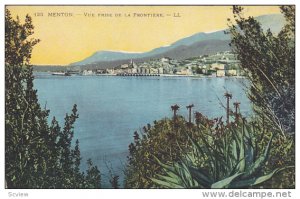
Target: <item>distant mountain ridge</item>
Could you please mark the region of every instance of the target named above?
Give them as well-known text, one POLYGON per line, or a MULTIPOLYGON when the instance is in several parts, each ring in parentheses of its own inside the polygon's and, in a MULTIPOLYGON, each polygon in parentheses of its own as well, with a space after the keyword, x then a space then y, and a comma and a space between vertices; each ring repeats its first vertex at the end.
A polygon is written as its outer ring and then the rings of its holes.
MULTIPOLYGON (((195 56, 206 54, 212 54, 217 52, 230 50, 229 44, 230 40, 230 35, 224 33, 225 30, 215 31, 217 32, 207 33, 201 32, 179 40, 175 42, 168 46, 159 47, 147 52, 139 53, 129 52, 107 51, 100 51, 96 52, 92 55, 81 61, 70 64, 71 67, 78 68, 87 67, 96 65, 100 68, 107 68, 115 66, 114 64, 119 64, 125 63, 132 59, 133 61, 140 62, 147 61, 151 59, 158 59, 162 57, 168 57, 179 60, 195 56)), ((285 21, 283 15, 279 14, 273 14, 271 15, 263 15, 255 18, 262 24, 262 29, 266 30, 270 28, 273 33, 278 33, 284 25, 285 21)))
MULTIPOLYGON (((189 37, 184 38, 168 46, 167 46, 156 48, 148 52, 140 53, 123 52, 113 51, 99 51, 94 53, 94 54, 87 58, 79 62, 72 63, 71 65, 82 65, 95 63, 100 62, 106 62, 110 61, 134 59, 151 58, 161 57, 160 54, 168 54, 171 58, 175 57, 170 54, 170 51, 176 51, 175 48, 183 48, 183 46, 189 46, 202 41, 217 40, 223 41, 227 41, 231 38, 230 37, 229 35, 225 35, 223 30, 211 33, 203 33, 203 32, 195 34, 189 37)), ((229 42, 224 42, 227 43, 229 42)))

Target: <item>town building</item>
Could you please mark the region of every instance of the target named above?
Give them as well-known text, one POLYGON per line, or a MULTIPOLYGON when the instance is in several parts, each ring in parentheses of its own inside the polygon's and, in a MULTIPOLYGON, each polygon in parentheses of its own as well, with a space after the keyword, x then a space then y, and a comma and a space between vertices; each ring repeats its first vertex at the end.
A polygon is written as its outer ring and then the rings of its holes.
POLYGON ((226 70, 225 72, 226 76, 237 76, 237 70, 233 69, 229 69, 231 70, 226 70))
POLYGON ((82 73, 82 75, 94 75, 95 73, 91 70, 84 70, 82 73))
POLYGON ((170 60, 172 60, 168 57, 163 57, 163 59, 162 57, 160 61, 163 63, 170 63, 170 60))
POLYGON ((220 70, 216 70, 216 77, 224 77, 225 75, 225 70, 223 69, 218 69, 220 70))
POLYGON ((121 67, 121 69, 127 69, 129 66, 129 64, 122 64, 121 67))
POLYGON ((216 70, 225 70, 225 64, 222 64, 217 62, 212 64, 211 65, 211 69, 216 70))

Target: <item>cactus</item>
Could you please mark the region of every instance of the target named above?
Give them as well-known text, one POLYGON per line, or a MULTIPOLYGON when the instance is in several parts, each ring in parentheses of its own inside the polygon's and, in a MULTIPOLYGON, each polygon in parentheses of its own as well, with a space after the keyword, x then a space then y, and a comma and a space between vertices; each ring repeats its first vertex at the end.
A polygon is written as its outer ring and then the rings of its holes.
POLYGON ((259 142, 256 137, 258 129, 251 128, 252 124, 244 122, 246 121, 242 119, 235 124, 229 127, 225 130, 225 134, 220 138, 215 138, 208 128, 202 130, 200 140, 194 140, 188 133, 187 135, 193 144, 192 149, 193 152, 187 153, 181 161, 170 164, 163 164, 158 160, 156 159, 161 166, 165 170, 165 175, 157 175, 157 178, 151 180, 161 186, 167 188, 248 188, 265 182, 281 171, 291 167, 291 166, 276 168, 272 171, 265 171, 265 166, 268 161, 274 135, 272 133, 268 136, 268 140, 264 147, 259 147, 253 143, 259 142))

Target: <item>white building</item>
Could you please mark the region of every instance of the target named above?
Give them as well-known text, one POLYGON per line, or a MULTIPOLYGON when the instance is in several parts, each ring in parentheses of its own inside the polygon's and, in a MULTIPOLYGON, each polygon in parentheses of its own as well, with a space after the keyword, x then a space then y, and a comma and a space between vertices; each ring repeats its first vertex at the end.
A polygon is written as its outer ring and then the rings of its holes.
POLYGON ((138 73, 138 72, 137 68, 132 68, 132 73, 138 73))
POLYGON ((154 68, 150 68, 150 74, 158 74, 158 69, 154 68))
POLYGON ((82 75, 94 75, 95 73, 91 70, 84 70, 82 73, 82 75))
POLYGON ((220 69, 216 71, 216 76, 219 77, 224 77, 225 75, 225 70, 224 69, 220 69))
POLYGON ((158 68, 158 74, 164 74, 164 71, 162 67, 158 68))
POLYGON ((163 59, 162 57, 160 61, 164 63, 169 63, 170 62, 170 58, 166 57, 163 57, 163 59))
POLYGON ((214 64, 211 64, 211 69, 216 70, 224 70, 225 68, 225 64, 216 63, 212 63, 214 64))
POLYGON ((237 76, 237 70, 233 69, 229 69, 231 70, 226 70, 226 76, 237 76))
POLYGON ((121 69, 125 69, 129 67, 129 65, 127 64, 122 64, 121 67, 121 69))
POLYGON ((114 69, 106 69, 107 73, 110 74, 114 74, 114 69))
POLYGON ((179 71, 175 74, 182 75, 192 75, 193 73, 191 69, 189 67, 188 69, 184 68, 185 69, 181 69, 181 71, 179 71))

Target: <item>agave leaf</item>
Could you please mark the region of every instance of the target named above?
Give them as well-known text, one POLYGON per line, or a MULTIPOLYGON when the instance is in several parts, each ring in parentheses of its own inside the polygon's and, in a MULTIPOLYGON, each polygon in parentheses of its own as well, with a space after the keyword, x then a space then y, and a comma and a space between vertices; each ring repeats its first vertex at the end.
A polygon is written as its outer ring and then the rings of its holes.
POLYGON ((213 173, 212 171, 215 180, 219 179, 219 167, 220 163, 227 166, 226 162, 220 154, 223 152, 218 152, 211 146, 209 144, 203 136, 200 136, 200 138, 203 142, 204 143, 204 147, 206 150, 207 156, 208 156, 210 160, 211 166, 213 173))
POLYGON ((238 163, 240 162, 239 157, 239 145, 238 145, 236 140, 234 139, 233 139, 230 145, 231 149, 229 157, 229 162, 230 166, 229 171, 235 171, 230 175, 234 175, 232 174, 236 173, 237 161, 238 163))
POLYGON ((254 150, 252 146, 248 144, 245 146, 246 151, 245 149, 245 151, 246 157, 245 155, 246 161, 246 165, 251 165, 253 163, 254 157, 254 150))
POLYGON ((244 179, 247 178, 251 178, 251 176, 255 175, 257 172, 261 170, 268 158, 274 134, 272 134, 270 139, 264 152, 264 154, 259 157, 246 171, 246 173, 243 177, 244 179))
MULTIPOLYGON (((167 176, 168 175, 170 177, 175 179, 179 177, 179 175, 178 174, 171 171, 164 170, 167 176)), ((158 175, 159 175, 159 174, 158 173, 158 175)))
POLYGON ((252 137, 250 135, 252 134, 249 132, 252 132, 252 128, 251 130, 252 125, 245 123, 244 127, 245 126, 244 130, 245 128, 245 136, 248 138, 252 137))
POLYGON ((154 158, 158 163, 158 164, 168 171, 171 171, 175 173, 177 172, 175 170, 174 167, 168 165, 161 162, 157 157, 153 156, 154 158))
POLYGON ((151 178, 152 181, 157 184, 167 188, 186 188, 182 186, 177 184, 161 180, 153 178, 151 178))
POLYGON ((222 151, 218 151, 214 150, 213 153, 216 167, 221 164, 223 167, 226 167, 226 169, 230 169, 230 165, 228 165, 224 156, 222 155, 223 153, 222 151))
POLYGON ((181 180, 179 176, 175 176, 169 177, 171 176, 166 176, 158 174, 156 176, 161 180, 165 181, 166 182, 174 183, 175 184, 179 184, 177 185, 181 184, 181 180))
MULTIPOLYGON (((234 128, 230 129, 232 130, 232 136, 234 143, 235 141, 236 146, 237 156, 240 154, 238 153, 240 149, 239 147, 240 147, 241 138, 241 134, 240 132, 242 131, 236 131, 238 130, 234 128)), ((232 147, 232 142, 231 145, 232 147)))
POLYGON ((201 155, 205 156, 205 154, 201 147, 197 142, 197 141, 192 138, 187 132, 186 134, 189 138, 191 141, 193 145, 197 150, 197 151, 201 153, 201 155))
MULTIPOLYGON (((237 161, 233 156, 232 154, 229 154, 229 158, 227 164, 228 164, 227 168, 228 166, 228 169, 226 173, 228 174, 230 172, 235 169, 235 166, 237 161)), ((235 171, 234 173, 236 173, 235 171)))
POLYGON ((233 132, 233 134, 235 139, 238 140, 236 139, 240 140, 241 136, 241 133, 239 132, 242 132, 242 128, 239 126, 238 126, 234 128, 229 129, 233 132))
POLYGON ((238 169, 239 165, 242 160, 239 160, 233 168, 229 176, 235 175, 233 174, 238 172, 238 169))
POLYGON ((194 154, 188 153, 185 155, 186 160, 189 161, 190 164, 192 165, 196 165, 196 163, 197 159, 196 159, 194 154))
POLYGON ((181 161, 181 163, 176 165, 176 169, 178 172, 181 180, 185 187, 189 188, 193 187, 198 186, 198 185, 197 181, 194 180, 187 166, 184 161, 181 161))
POLYGON ((279 168, 278 168, 274 170, 268 174, 260 177, 255 178, 255 177, 248 180, 243 180, 232 183, 229 187, 230 188, 241 188, 248 187, 260 184, 267 181, 272 178, 275 174, 279 173, 279 172, 289 168, 293 168, 295 166, 287 166, 289 167, 279 168))
POLYGON ((245 125, 245 136, 247 144, 245 146, 245 152, 246 158, 245 156, 246 164, 247 165, 251 165, 254 161, 255 157, 255 153, 256 154, 254 150, 256 150, 255 146, 253 144, 255 140, 253 136, 251 136, 252 134, 251 132, 255 130, 251 127, 253 126, 249 124, 247 125, 245 125))
POLYGON ((189 186, 190 187, 196 186, 198 185, 197 181, 195 184, 195 181, 193 179, 193 177, 192 177, 190 172, 186 164, 184 163, 186 162, 182 162, 183 169, 187 182, 187 183, 189 186))
POLYGON ((189 167, 190 172, 193 177, 198 183, 199 184, 200 184, 204 187, 209 188, 211 185, 213 181, 212 180, 207 174, 207 170, 206 172, 205 170, 201 168, 197 168, 189 167))
POLYGON ((226 167, 227 170, 230 170, 231 168, 227 163, 225 157, 221 155, 223 153, 222 146, 218 146, 221 144, 219 143, 214 144, 215 148, 211 146, 207 140, 210 140, 211 136, 204 138, 202 134, 201 134, 200 138, 202 141, 204 146, 202 148, 198 143, 198 142, 193 139, 188 133, 187 135, 191 140, 196 149, 203 155, 201 156, 207 156, 209 159, 209 163, 211 166, 213 172, 212 172, 214 176, 214 179, 218 179, 219 177, 219 168, 218 168, 220 164, 226 167), (219 152, 218 150, 219 148, 219 152))
POLYGON ((210 155, 206 155, 202 148, 201 147, 196 140, 194 140, 188 133, 187 135, 191 141, 194 147, 200 152, 203 157, 208 156, 210 161, 209 162, 212 168, 214 168, 213 160, 212 160, 210 155))
POLYGON ((206 139, 209 139, 209 137, 206 138, 201 135, 200 136, 201 141, 202 140, 205 147, 206 151, 210 157, 214 157, 211 155, 214 155, 210 152, 213 150, 212 146, 208 143, 206 139))
POLYGON ((225 159, 227 167, 230 169, 229 165, 231 164, 229 164, 230 158, 230 148, 228 135, 226 133, 224 143, 225 148, 224 146, 225 150, 225 159))
POLYGON ((217 189, 224 188, 228 188, 230 184, 231 183, 242 175, 245 173, 237 173, 232 176, 226 178, 211 185, 211 188, 217 189))
POLYGON ((182 181, 182 184, 184 184, 184 187, 189 187, 188 185, 190 184, 186 181, 188 181, 187 176, 185 172, 185 170, 181 164, 180 166, 177 162, 175 165, 176 170, 178 173, 182 181))
POLYGON ((240 148, 239 161, 240 159, 239 168, 239 172, 244 172, 245 170, 246 163, 245 158, 245 151, 244 136, 244 130, 242 130, 242 135, 240 139, 241 139, 240 142, 241 140, 240 144, 240 148))

